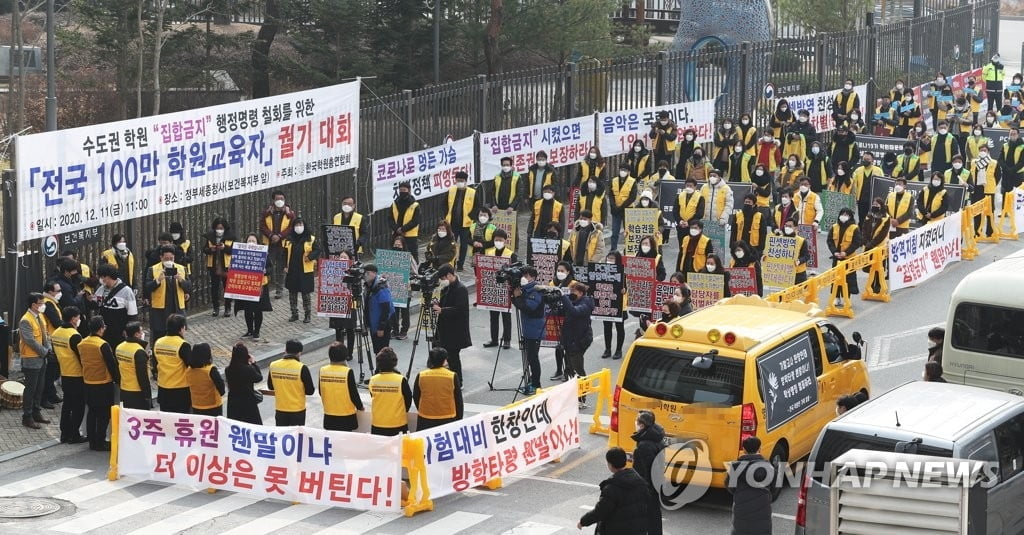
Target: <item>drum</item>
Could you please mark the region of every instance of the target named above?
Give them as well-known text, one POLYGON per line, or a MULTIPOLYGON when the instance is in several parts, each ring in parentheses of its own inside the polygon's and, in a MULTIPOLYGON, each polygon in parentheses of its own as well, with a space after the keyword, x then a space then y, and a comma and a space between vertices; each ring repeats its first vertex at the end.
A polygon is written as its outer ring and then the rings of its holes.
POLYGON ((0 405, 6 408, 13 409, 18 409, 22 408, 22 403, 24 391, 24 385, 16 381, 9 380, 0 385, 0 405))

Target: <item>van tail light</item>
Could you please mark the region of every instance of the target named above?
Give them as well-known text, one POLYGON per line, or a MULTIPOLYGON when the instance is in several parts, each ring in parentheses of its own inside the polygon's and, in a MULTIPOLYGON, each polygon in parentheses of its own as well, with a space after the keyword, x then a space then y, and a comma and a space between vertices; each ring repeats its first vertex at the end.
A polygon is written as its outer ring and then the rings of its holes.
POLYGON ((798 495, 797 505, 797 509, 795 517, 795 524, 800 527, 805 527, 806 521, 806 509, 808 488, 811 481, 810 473, 805 473, 802 482, 798 495))
POLYGON ((747 438, 756 435, 758 425, 755 408, 752 403, 747 403, 742 406, 741 423, 740 448, 742 448, 743 441, 747 438))
POLYGON ((619 403, 621 391, 621 386, 615 386, 611 408, 610 425, 611 432, 618 432, 619 424, 619 403))

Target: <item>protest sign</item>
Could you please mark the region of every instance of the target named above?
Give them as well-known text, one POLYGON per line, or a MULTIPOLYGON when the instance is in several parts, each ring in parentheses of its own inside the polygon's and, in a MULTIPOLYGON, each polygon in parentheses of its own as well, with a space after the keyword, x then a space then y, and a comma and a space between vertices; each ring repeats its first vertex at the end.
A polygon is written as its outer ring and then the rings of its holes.
MULTIPOLYGON (((1015 215, 1016 229, 1018 233, 1024 232, 1024 188, 1018 187, 1013 190, 1015 203, 1014 211, 1015 215)), ((993 205, 993 213, 996 209, 993 205)))
MULTIPOLYGON (((364 433, 332 432, 304 426, 280 427, 255 425, 222 417, 170 413, 122 408, 118 411, 117 471, 120 476, 138 476, 148 480, 181 485, 193 489, 221 489, 253 497, 361 510, 398 513, 401 508, 402 438, 378 436, 364 433)), ((578 412, 567 409, 575 419, 578 412)))
POLYGON ((729 287, 731 295, 759 295, 757 280, 757 272, 755 266, 749 266, 745 267, 739 267, 727 268, 726 271, 730 274, 729 279, 729 287))
POLYGON ((948 264, 962 260, 961 228, 963 212, 958 211, 941 220, 925 225, 906 234, 889 240, 889 290, 893 291, 920 284, 942 271, 948 264))
POLYGON ((703 220, 703 235, 708 237, 711 241, 712 247, 712 254, 728 257, 730 249, 729 242, 730 237, 724 225, 720 225, 717 221, 707 220, 703 220))
POLYGON ((568 381, 514 406, 468 417, 456 422, 414 433, 412 437, 424 439, 426 445, 425 460, 428 486, 432 498, 436 499, 482 485, 488 481, 522 473, 557 459, 580 445, 578 391, 577 381, 568 381))
POLYGON ((655 318, 659 316, 661 312, 661 308, 663 304, 673 299, 674 291, 680 286, 674 282, 655 282, 654 295, 651 310, 655 318))
POLYGON ((420 201, 447 193, 448 189, 455 184, 455 174, 460 171, 466 172, 472 182, 476 176, 474 165, 475 140, 470 136, 457 140, 451 141, 441 145, 418 151, 373 161, 371 165, 373 185, 373 211, 387 209, 397 197, 399 183, 408 181, 410 185, 410 193, 420 201))
POLYGON ((599 146, 603 156, 608 157, 628 152, 636 140, 642 140, 647 147, 654 147, 649 135, 653 126, 658 128, 657 114, 662 111, 668 112, 671 120, 677 127, 677 135, 681 140, 684 130, 693 129, 696 133, 696 143, 703 143, 713 141, 715 122, 715 99, 693 102, 687 102, 619 111, 598 113, 599 146))
POLYGON ((316 298, 316 315, 320 317, 343 318, 350 318, 353 307, 351 290, 347 284, 342 281, 350 266, 349 260, 319 259, 316 298))
POLYGON ((530 248, 528 256, 528 264, 533 266, 538 272, 537 279, 542 285, 554 280, 556 268, 562 254, 561 247, 561 241, 554 239, 530 238, 530 248))
MULTIPOLYGON (((835 90, 787 97, 791 111, 794 115, 804 110, 810 113, 809 121, 815 128, 818 133, 828 132, 834 130, 835 126, 832 116, 835 98, 840 90, 835 90)), ((864 108, 867 104, 867 85, 858 85, 852 89, 859 97, 861 107, 860 111, 863 117, 864 108)), ((776 109, 777 100, 771 98, 768 109, 776 109)))
POLYGON ((347 225, 322 225, 322 231, 323 241, 325 244, 328 255, 338 255, 343 252, 347 252, 354 255, 356 250, 355 245, 355 228, 347 225))
POLYGON ((725 276, 722 274, 704 273, 689 273, 687 276, 687 284, 691 290, 691 298, 693 309, 696 310, 713 305, 723 298, 725 287, 725 276))
POLYGON ((509 156, 513 161, 513 170, 525 173, 526 169, 534 163, 535 154, 542 149, 548 153, 548 165, 557 167, 574 164, 584 159, 594 143, 593 115, 480 134, 480 146, 481 182, 492 180, 500 171, 500 159, 509 156))
POLYGON ((232 254, 231 263, 227 272, 224 290, 224 298, 258 302, 261 298, 268 254, 268 246, 235 241, 231 250, 232 254))
POLYGON ((17 216, 18 241, 24 241, 144 217, 284 185, 354 168, 358 164, 360 85, 359 81, 322 88, 171 113, 16 137, 18 189, 17 216))
POLYGON ((657 208, 627 208, 625 211, 625 250, 624 254, 627 256, 634 256, 638 254, 640 241, 646 236, 651 236, 653 237, 659 233, 659 223, 661 210, 657 208))
POLYGON ((491 221, 496 227, 505 231, 508 235, 506 248, 516 252, 517 240, 518 236, 517 229, 517 215, 515 211, 509 212, 501 209, 495 211, 494 215, 491 221))
POLYGON ((857 134, 856 139, 858 148, 861 153, 870 152, 874 155, 877 162, 881 162, 884 154, 890 152, 897 155, 902 154, 903 146, 907 141, 907 139, 884 136, 857 134))
POLYGON ((822 205, 823 212, 821 220, 821 228, 830 228, 838 219, 839 211, 843 208, 849 208, 854 214, 858 213, 854 196, 850 194, 828 191, 823 191, 819 194, 822 205))
POLYGON ((797 250, 797 237, 769 236, 764 259, 762 263, 762 276, 764 291, 768 294, 788 288, 795 283, 797 250))
POLYGON ((818 381, 815 375, 816 367, 813 360, 816 354, 812 346, 817 340, 812 342, 809 333, 804 333, 793 340, 767 353, 757 359, 760 382, 760 390, 764 393, 766 428, 772 430, 789 421, 818 404, 818 381))
MULTIPOLYGON (((803 224, 797 226, 797 235, 804 238, 808 248, 809 259, 807 263, 807 267, 812 268, 818 268, 818 234, 814 229, 813 225, 801 225, 803 224)), ((798 250, 796 254, 800 254, 798 250)))
POLYGON ((483 255, 475 255, 476 283, 476 300, 478 309, 503 312, 509 312, 511 307, 509 283, 500 283, 496 280, 496 276, 499 271, 510 263, 511 258, 483 255))
POLYGON ((631 256, 623 256, 625 280, 628 298, 628 310, 643 313, 649 313, 654 306, 654 293, 657 280, 656 259, 631 256))
POLYGON ((594 298, 595 306, 592 317, 605 321, 619 322, 623 321, 623 301, 624 277, 623 266, 615 264, 599 263, 588 263, 587 276, 589 288, 589 294, 594 298))
POLYGON ((570 230, 578 218, 578 209, 580 193, 580 187, 569 187, 568 196, 569 202, 566 206, 567 212, 567 223, 565 227, 570 230))
POLYGON ((377 249, 375 256, 375 263, 381 276, 388 282, 388 287, 392 295, 392 299, 396 308, 406 308, 411 304, 410 277, 414 260, 410 252, 381 249, 377 249))
MULTIPOLYGON (((541 347, 556 347, 560 344, 562 328, 564 323, 565 318, 564 314, 554 314, 550 305, 545 304, 546 309, 545 324, 545 333, 541 343, 541 347)), ((570 293, 570 287, 559 287, 564 296, 570 293)))

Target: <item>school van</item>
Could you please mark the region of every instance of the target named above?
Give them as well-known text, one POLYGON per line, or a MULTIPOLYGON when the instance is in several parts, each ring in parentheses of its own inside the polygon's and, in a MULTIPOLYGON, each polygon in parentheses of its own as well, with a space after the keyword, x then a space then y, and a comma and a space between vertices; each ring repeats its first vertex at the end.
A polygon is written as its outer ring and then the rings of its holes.
POLYGON ((967 275, 958 285, 951 296, 943 352, 944 377, 946 381, 1024 395, 1024 251, 1020 251, 967 275))
POLYGON ((768 302, 757 296, 737 296, 670 322, 654 324, 630 347, 619 372, 613 395, 609 444, 633 452, 636 415, 641 410, 651 410, 671 441, 680 444, 700 444, 701 448, 688 448, 697 454, 673 455, 665 475, 678 486, 697 482, 720 488, 726 486, 727 464, 739 458, 742 441, 751 435, 761 438, 763 454, 779 464, 807 456, 821 428, 835 416, 835 400, 843 395, 869 391, 869 377, 858 346, 847 343, 846 337, 812 304, 768 302))
MULTIPOLYGON (((822 430, 810 455, 799 493, 795 533, 799 535, 828 534, 836 507, 843 507, 845 503, 833 504, 827 465, 851 450, 904 453, 983 462, 989 466, 983 486, 987 494, 986 534, 1024 534, 1024 508, 1019 506, 1024 500, 1024 399, 1011 394, 957 384, 916 381, 895 388, 839 416, 822 430)), ((916 506, 910 504, 902 516, 884 515, 879 511, 861 518, 859 529, 839 529, 848 533, 946 533, 937 529, 928 529, 930 510, 919 500, 916 506)), ((912 504, 918 488, 896 485, 887 490, 894 504, 903 500, 912 504)))

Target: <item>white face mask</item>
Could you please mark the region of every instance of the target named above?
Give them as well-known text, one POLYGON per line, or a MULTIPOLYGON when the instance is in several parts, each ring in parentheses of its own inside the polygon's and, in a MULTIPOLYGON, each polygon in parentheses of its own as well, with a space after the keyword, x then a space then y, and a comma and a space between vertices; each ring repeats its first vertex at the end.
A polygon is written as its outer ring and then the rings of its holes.
POLYGON ((928 347, 929 349, 933 349, 939 346, 939 344, 938 343, 934 341, 929 339, 928 342, 928 347))
POLYGON ((446 237, 448 233, 447 232, 446 230, 438 230, 437 232, 437 236, 441 238, 442 238, 446 237))
POLYGON ((274 206, 278 208, 283 208, 285 205, 285 201, 282 199, 276 199, 278 200, 274 200, 274 206))
POLYGON ((793 235, 795 232, 795 228, 786 226, 784 229, 784 233, 787 235, 793 235))
POLYGON ((619 171, 619 175, 621 178, 625 178, 629 176, 629 172, 627 171, 621 170, 619 171))
POLYGON ((40 305, 38 310, 38 314, 44 314, 46 309, 46 304, 41 304, 43 305, 40 305))
POLYGON ((798 119, 798 121, 802 123, 806 123, 808 121, 808 117, 804 116, 800 116, 798 119))
POLYGON ((980 152, 979 155, 979 159, 986 159, 989 157, 988 152, 980 152))
POLYGON ((701 231, 700 229, 694 228, 689 230, 689 234, 693 237, 696 237, 700 235, 701 231))
POLYGON ((896 87, 897 90, 902 90, 904 88, 903 84, 897 84, 896 87))
POLYGON ((641 152, 642 148, 641 146, 636 146, 633 148, 634 152, 638 153, 641 152))
POLYGON ((59 302, 61 299, 63 294, 61 294, 63 293, 59 291, 53 296, 54 300, 55 300, 59 302))
POLYGON ((305 230, 305 227, 300 225, 294 227, 296 233, 299 234, 303 234, 305 230))
POLYGON ((760 169, 759 169, 755 171, 755 175, 758 176, 763 176, 764 174, 764 170, 760 169))
POLYGON ((744 250, 738 250, 734 252, 734 257, 738 259, 742 259, 745 255, 746 254, 742 251, 744 250))
POLYGON ((663 126, 668 124, 668 120, 666 119, 662 119, 658 122, 663 126))
POLYGON ((948 132, 948 130, 944 128, 942 128, 938 130, 938 132, 939 134, 944 135, 948 132))
POLYGON ((477 219, 481 223, 479 224, 485 225, 488 223, 489 219, 487 216, 481 216, 477 219))
POLYGON ((449 286, 451 281, 449 279, 445 278, 440 280, 438 284, 440 288, 445 288, 449 286))
POLYGON ((503 166, 502 165, 501 170, 504 173, 508 173, 512 171, 512 170, 511 166, 503 166))
POLYGON ((115 245, 115 248, 119 251, 123 252, 127 250, 127 246, 125 242, 120 242, 115 245))
POLYGON ((788 166, 791 168, 795 168, 797 164, 797 161, 793 160, 791 160, 788 162, 788 166))
POLYGON ((527 277, 523 276, 525 277, 521 277, 520 282, 521 286, 525 286, 529 284, 531 282, 530 281, 527 277))
POLYGON ((640 248, 642 252, 646 254, 650 252, 651 251, 651 247, 648 245, 645 244, 640 246, 640 248))
POLYGON ((720 178, 716 176, 711 176, 713 177, 710 177, 709 181, 711 185, 716 185, 720 182, 720 178))
POLYGON ((693 194, 695 190, 691 187, 686 187, 685 189, 684 187, 684 192, 687 194, 693 194))
POLYGON ((848 91, 852 90, 853 86, 850 84, 844 84, 844 89, 848 91))
POLYGON ((903 193, 905 189, 904 186, 899 186, 899 185, 894 187, 894 191, 897 193, 903 193))
POLYGON ((179 233, 172 233, 171 235, 173 240, 177 241, 178 240, 181 238, 181 234, 179 233))
POLYGON ((787 106, 782 106, 781 108, 780 106, 780 111, 783 112, 789 111, 787 106))
POLYGON ((773 141, 773 137, 769 135, 764 135, 763 138, 764 142, 771 142, 773 141))
POLYGON ((744 150, 742 146, 739 146, 734 148, 734 152, 736 153, 740 153, 744 150))
POLYGON ((596 159, 597 157, 597 153, 595 152, 592 152, 588 154, 591 159, 596 159))
POLYGON ((458 189, 465 189, 467 185, 467 183, 463 181, 459 181, 455 183, 458 189))
POLYGON ((76 329, 78 328, 81 323, 80 317, 79 319, 77 319, 70 321, 70 324, 76 329))
POLYGON ((727 130, 731 129, 733 125, 730 123, 724 123, 723 126, 723 128, 727 130))
POLYGON ((175 264, 173 260, 167 260, 169 261, 164 261, 163 264, 164 268, 169 269, 174 268, 175 264))
POLYGON ((820 148, 818 147, 812 147, 811 152, 812 150, 812 154, 819 154, 820 152, 820 148))
POLYGON ((717 265, 713 263, 707 263, 706 266, 707 270, 712 272, 716 270, 717 265))
POLYGON ((557 280, 562 281, 566 279, 568 277, 568 273, 566 272, 561 271, 557 271, 555 276, 557 280))
POLYGON ((975 130, 973 133, 974 136, 978 137, 982 136, 982 131, 980 130, 975 130))
POLYGON ((580 228, 585 228, 589 226, 590 225, 590 221, 588 220, 580 220, 579 223, 578 222, 580 228))
POLYGON ((799 187, 799 191, 802 193, 806 193, 809 191, 809 187, 807 186, 803 186, 803 185, 799 187))
POLYGON ((354 206, 346 204, 341 206, 343 207, 341 208, 344 213, 350 213, 354 211, 354 206))
POLYGON ((591 193, 592 192, 596 191, 597 187, 597 184, 593 182, 589 182, 588 185, 588 189, 591 193))
POLYGON ((503 241, 495 241, 494 244, 495 248, 499 250, 503 249, 505 246, 505 242, 503 241))
POLYGON ((859 120, 859 115, 857 114, 851 114, 850 117, 852 121, 856 121, 859 120))
POLYGON ((931 182, 931 184, 933 187, 937 187, 941 185, 942 183, 942 181, 937 179, 933 179, 931 182))
POLYGON ((840 215, 838 219, 840 223, 847 223, 849 220, 849 216, 845 215, 840 215))
POLYGON ((845 171, 841 169, 837 169, 835 173, 839 176, 843 176, 847 173, 845 171))
POLYGON ((745 119, 743 120, 741 120, 741 125, 745 126, 749 125, 750 121, 745 119))
POLYGON ((215 229, 214 232, 216 237, 222 237, 224 234, 224 229, 215 229))
POLYGON ((782 206, 787 206, 791 203, 791 199, 788 197, 784 197, 780 199, 782 206))
POLYGON ((686 135, 685 138, 686 141, 691 141, 695 138, 691 135, 686 135))
POLYGON ((540 167, 545 167, 547 163, 547 160, 537 160, 536 162, 539 168, 540 167))
POLYGON ((953 168, 957 170, 961 169, 964 166, 960 163, 953 163, 953 168))
POLYGON ((554 196, 555 195, 551 192, 544 192, 542 195, 544 200, 552 200, 554 196))

